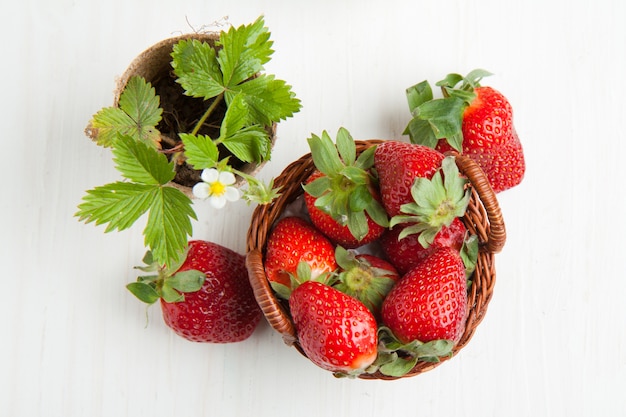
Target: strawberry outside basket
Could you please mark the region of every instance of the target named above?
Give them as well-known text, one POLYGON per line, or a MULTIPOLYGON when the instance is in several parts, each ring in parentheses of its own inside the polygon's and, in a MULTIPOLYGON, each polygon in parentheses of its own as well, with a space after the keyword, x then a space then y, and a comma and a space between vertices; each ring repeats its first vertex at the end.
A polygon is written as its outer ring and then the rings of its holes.
MULTIPOLYGON (((472 283, 468 295, 468 311, 464 333, 453 349, 452 355, 442 358, 440 362, 418 362, 414 368, 401 378, 410 377, 433 369, 460 351, 472 338, 477 327, 483 319, 492 296, 496 277, 494 255, 503 248, 506 238, 505 226, 497 199, 482 170, 475 162, 468 157, 457 155, 455 159, 460 172, 468 178, 471 189, 471 197, 466 213, 462 219, 470 233, 477 235, 480 248, 476 269, 472 277, 472 283)), ((275 180, 275 186, 281 186, 281 195, 270 204, 258 206, 253 212, 247 238, 247 265, 250 281, 257 301, 272 328, 281 334, 285 343, 296 348, 301 354, 305 355, 298 343, 296 332, 288 310, 287 303, 277 297, 271 288, 265 274, 263 261, 266 242, 273 225, 281 216, 287 207, 303 194, 302 185, 315 168, 310 152, 288 165, 275 180)), ((382 142, 382 140, 356 141, 357 153, 382 142)), ((359 379, 399 379, 377 372, 360 374, 359 379)))

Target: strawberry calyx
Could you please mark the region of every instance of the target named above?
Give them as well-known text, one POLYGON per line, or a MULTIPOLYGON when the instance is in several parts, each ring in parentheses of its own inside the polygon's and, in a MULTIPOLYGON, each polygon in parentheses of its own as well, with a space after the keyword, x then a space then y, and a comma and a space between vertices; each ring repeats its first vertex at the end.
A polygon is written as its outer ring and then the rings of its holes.
POLYGON ((443 98, 435 99, 429 82, 425 80, 407 89, 406 94, 410 111, 413 117, 405 129, 404 134, 409 136, 411 143, 424 145, 434 149, 437 145, 440 139, 445 139, 451 147, 460 153, 463 151, 463 142, 462 123, 465 109, 476 99, 475 88, 479 87, 482 78, 493 74, 481 69, 476 69, 464 76, 454 73, 449 74, 442 80, 435 84, 442 89, 443 98))
POLYGON ((188 293, 195 292, 201 289, 206 278, 205 274, 197 270, 188 270, 177 272, 185 261, 187 256, 186 250, 179 259, 168 267, 161 265, 154 260, 151 251, 147 251, 143 259, 144 265, 134 268, 150 274, 139 276, 135 282, 129 283, 126 287, 133 295, 141 301, 149 305, 153 304, 161 298, 165 301, 169 303, 181 302, 185 300, 184 293, 188 293))
POLYGON ((448 227, 456 217, 463 216, 469 203, 470 197, 470 190, 466 187, 468 180, 460 175, 453 156, 446 156, 442 162, 441 168, 430 179, 417 177, 411 189, 412 202, 401 206, 401 214, 392 217, 390 221, 390 227, 405 223, 412 223, 399 234, 398 239, 401 239, 409 235, 419 233, 418 241, 424 248, 428 248, 444 225, 448 227))
POLYGON ((341 270, 337 277, 337 283, 333 286, 338 290, 359 300, 373 313, 377 315, 380 311, 384 298, 396 282, 398 275, 397 271, 374 266, 366 257, 357 257, 354 252, 348 250, 338 245, 335 252, 337 263, 341 270))
POLYGON ((270 281, 270 286, 277 296, 285 300, 289 300, 292 292, 299 286, 305 282, 310 281, 320 282, 320 283, 331 286, 337 281, 337 274, 334 272, 324 272, 315 277, 312 276, 312 270, 310 264, 305 261, 300 261, 297 265, 295 273, 291 272, 287 272, 290 279, 290 287, 277 281, 270 281))
POLYGON ((450 73, 443 79, 437 82, 435 85, 441 88, 444 97, 450 97, 455 96, 461 98, 468 105, 472 103, 476 96, 473 91, 480 86, 480 81, 485 77, 493 75, 492 73, 482 69, 476 69, 471 71, 465 76, 455 73, 450 73))
POLYGON ((316 199, 315 206, 323 212, 329 215, 342 226, 347 226, 351 234, 358 240, 362 240, 367 234, 369 229, 366 214, 377 224, 384 227, 388 227, 388 217, 383 207, 374 197, 371 190, 376 188, 377 179, 371 169, 374 163, 374 155, 375 147, 371 147, 362 152, 357 159, 356 150, 356 145, 350 133, 344 128, 339 128, 335 145, 326 130, 321 136, 313 135, 308 140, 314 165, 323 175, 303 186, 304 190, 316 199))
POLYGON ((377 358, 372 365, 365 370, 369 373, 374 373, 378 371, 385 375, 393 377, 402 377, 412 370, 418 362, 440 362, 441 358, 452 355, 452 350, 455 345, 453 341, 443 339, 430 341, 426 343, 416 340, 406 343, 399 341, 388 327, 384 326, 380 326, 378 330, 378 339, 379 341, 377 358))

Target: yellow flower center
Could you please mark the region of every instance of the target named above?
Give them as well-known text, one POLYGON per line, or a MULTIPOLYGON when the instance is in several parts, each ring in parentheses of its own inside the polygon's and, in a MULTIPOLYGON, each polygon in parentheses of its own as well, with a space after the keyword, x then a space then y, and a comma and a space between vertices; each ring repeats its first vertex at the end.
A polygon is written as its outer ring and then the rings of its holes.
POLYGON ((222 182, 216 181, 217 182, 210 183, 209 186, 210 191, 210 195, 217 196, 221 196, 225 193, 226 187, 222 182))

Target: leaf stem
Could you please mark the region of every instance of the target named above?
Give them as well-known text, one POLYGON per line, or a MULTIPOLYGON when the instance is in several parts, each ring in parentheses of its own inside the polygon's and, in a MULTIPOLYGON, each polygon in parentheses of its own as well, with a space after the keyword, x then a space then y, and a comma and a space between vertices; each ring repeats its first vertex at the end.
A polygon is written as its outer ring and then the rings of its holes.
POLYGON ((202 126, 213 112, 217 106, 222 100, 224 96, 223 92, 216 97, 210 106, 198 122, 191 133, 191 135, 196 135, 202 126))

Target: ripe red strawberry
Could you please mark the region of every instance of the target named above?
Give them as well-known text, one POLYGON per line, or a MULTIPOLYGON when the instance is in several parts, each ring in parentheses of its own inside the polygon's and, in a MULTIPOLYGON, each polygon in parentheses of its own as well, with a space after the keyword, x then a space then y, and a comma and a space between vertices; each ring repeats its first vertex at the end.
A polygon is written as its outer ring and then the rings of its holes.
POLYGON ((319 137, 314 135, 308 139, 313 161, 318 172, 314 172, 303 187, 305 191, 305 200, 311 220, 315 226, 335 243, 351 249, 371 242, 381 236, 388 224, 388 217, 380 202, 376 189, 376 179, 372 172, 374 147, 367 149, 357 156, 355 142, 347 130, 341 127, 337 135, 337 145, 333 143, 326 131, 319 137))
POLYGON ((338 276, 338 282, 333 287, 359 300, 373 313, 375 317, 379 316, 382 303, 385 297, 400 277, 399 273, 393 265, 380 257, 369 254, 356 254, 338 246, 336 250, 336 259, 341 271, 338 276))
POLYGON ((164 320, 177 334, 192 341, 220 343, 241 341, 249 337, 260 321, 261 311, 255 299, 249 282, 244 256, 217 244, 204 241, 190 241, 186 260, 177 272, 196 270, 205 274, 206 278, 200 290, 185 294, 184 301, 171 303, 161 299, 164 320))
POLYGON ((388 327, 398 339, 404 343, 408 343, 417 340, 424 342, 446 339, 456 342, 462 335, 466 318, 467 302, 467 284, 464 265, 459 254, 451 248, 446 247, 438 250, 403 276, 390 292, 383 303, 382 318, 384 325, 388 327))
POLYGON ((443 228, 451 227, 454 220, 464 215, 470 199, 470 193, 467 187, 467 180, 460 175, 453 156, 446 157, 435 150, 424 146, 391 141, 378 145, 375 155, 375 165, 378 172, 383 203, 391 217, 390 226, 402 225, 396 238, 401 240, 412 234, 417 234, 417 239, 422 248, 428 248, 443 228))
POLYGON ((377 355, 377 324, 371 312, 359 301, 331 287, 317 281, 306 281, 293 291, 289 300, 290 309, 297 335, 299 344, 306 355, 313 363, 322 368, 333 372, 352 375, 362 373, 367 367, 373 363, 377 355))
POLYGON ((389 216, 393 217, 401 213, 401 206, 413 201, 411 190, 416 178, 425 178, 430 179, 440 169, 444 155, 428 147, 396 141, 385 141, 377 146, 374 156, 374 164, 378 173, 381 197, 383 205, 389 216))
POLYGON ((149 265, 140 269, 147 271, 158 271, 158 275, 140 277, 138 281, 128 285, 129 290, 141 300, 151 304, 160 299, 164 322, 178 335, 194 342, 227 343, 245 340, 252 334, 260 321, 262 313, 256 302, 249 282, 244 256, 217 244, 205 241, 196 240, 188 242, 188 251, 180 264, 169 267, 160 267, 152 264, 149 255, 144 259, 149 265))
MULTIPOLYGON (((512 108, 507 99, 498 91, 490 87, 478 87, 474 89, 475 99, 464 109, 462 122, 463 144, 462 153, 468 156, 477 162, 483 170, 495 192, 500 192, 518 185, 522 181, 525 171, 525 161, 522 146, 513 124, 513 113, 512 108)), ((443 138, 437 145, 436 149, 443 152, 453 149, 443 138)))
POLYGON ((438 249, 442 247, 450 247, 459 252, 463 245, 467 231, 462 221, 457 216, 449 226, 443 226, 440 231, 436 234, 432 243, 425 249, 419 241, 420 234, 411 234, 399 240, 400 233, 410 224, 400 224, 387 231, 380 239, 380 245, 387 258, 397 269, 400 274, 404 275, 411 269, 421 262, 438 249))
POLYGON ((413 100, 411 104, 413 113, 417 115, 406 130, 411 136, 411 141, 431 146, 442 152, 454 149, 470 157, 481 166, 495 192, 500 192, 518 185, 523 179, 525 172, 525 160, 522 146, 514 127, 512 106, 503 94, 493 88, 480 85, 481 78, 490 74, 481 70, 474 70, 465 77, 457 74, 450 74, 443 80, 436 84, 441 87, 446 98, 439 100, 432 100, 432 92, 422 83, 409 90, 413 100), (417 128, 426 118, 435 126, 435 140, 433 144, 433 133, 425 134, 423 130, 417 128), (439 125, 437 120, 445 120, 446 126, 439 125))
MULTIPOLYGON (((362 239, 357 239, 352 233, 347 225, 342 225, 327 213, 323 211, 315 205, 317 199, 307 192, 304 192, 304 198, 308 213, 312 223, 326 236, 334 243, 342 246, 346 248, 355 248, 372 242, 379 238, 387 228, 377 224, 366 212, 365 214, 367 225, 367 233, 362 239)), ((306 184, 310 184, 317 179, 325 176, 321 172, 316 171, 307 178, 306 184)), ((370 191, 376 200, 380 201, 377 191, 371 187, 370 191)))
POLYGON ((312 280, 325 273, 333 272, 337 267, 334 253, 335 249, 331 242, 308 222, 302 218, 290 216, 280 219, 271 231, 267 241, 264 266, 266 275, 269 281, 281 284, 289 288, 291 284, 291 274, 296 274, 297 268, 300 261, 305 261, 310 267, 312 280))

